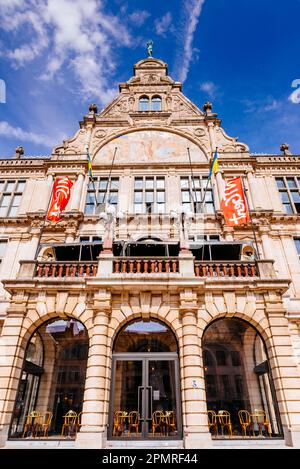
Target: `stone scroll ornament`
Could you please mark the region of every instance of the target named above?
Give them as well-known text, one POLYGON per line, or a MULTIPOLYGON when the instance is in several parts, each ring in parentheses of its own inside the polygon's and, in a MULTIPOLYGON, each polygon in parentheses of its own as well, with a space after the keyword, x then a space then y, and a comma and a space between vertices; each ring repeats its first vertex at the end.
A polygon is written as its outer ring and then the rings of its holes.
POLYGON ((226 225, 232 227, 247 224, 250 220, 250 216, 245 195, 244 191, 241 177, 235 177, 237 178, 228 179, 225 186, 223 198, 221 202, 221 206, 223 210, 226 225))
POLYGON ((73 186, 73 182, 67 177, 59 177, 55 180, 52 195, 51 202, 48 210, 46 219, 56 222, 60 220, 61 216, 61 212, 65 209, 70 199, 71 193, 71 187, 73 186))

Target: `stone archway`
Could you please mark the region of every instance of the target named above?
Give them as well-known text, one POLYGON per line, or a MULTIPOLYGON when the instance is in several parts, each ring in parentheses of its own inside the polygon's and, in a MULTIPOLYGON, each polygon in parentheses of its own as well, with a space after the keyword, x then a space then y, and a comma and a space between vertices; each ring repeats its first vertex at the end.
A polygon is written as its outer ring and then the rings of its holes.
POLYGON ((182 434, 179 376, 178 344, 175 335, 165 323, 157 320, 139 318, 125 324, 114 339, 109 425, 110 430, 109 439, 131 440, 180 439, 182 434))
POLYGON ((223 435, 222 419, 218 417, 221 411, 227 411, 230 415, 231 426, 225 428, 230 436, 265 437, 282 436, 282 430, 272 377, 265 343, 256 329, 247 322, 235 317, 228 317, 212 321, 204 331, 202 342, 204 357, 204 365, 207 403, 208 410, 216 413, 217 419, 213 434, 216 438, 220 429, 223 435), (212 359, 207 361, 208 352, 212 359), (244 428, 242 422, 248 424, 244 428))

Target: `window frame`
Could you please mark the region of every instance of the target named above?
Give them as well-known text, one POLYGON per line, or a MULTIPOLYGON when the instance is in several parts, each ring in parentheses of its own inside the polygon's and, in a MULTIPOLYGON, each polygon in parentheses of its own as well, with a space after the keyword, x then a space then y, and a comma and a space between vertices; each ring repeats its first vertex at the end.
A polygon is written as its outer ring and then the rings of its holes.
MULTIPOLYGON (((189 207, 190 211, 194 213, 200 213, 198 209, 200 203, 204 195, 208 179, 208 175, 202 174, 193 175, 180 175, 180 184, 181 202, 182 206, 186 206, 189 207), (183 201, 187 193, 189 197, 189 201, 183 201), (189 184, 185 187, 183 185, 183 180, 186 180, 185 184, 189 184), (196 202, 194 199, 194 195, 196 191, 196 202)), ((215 205, 213 189, 212 187, 208 187, 206 191, 204 204, 203 205, 204 209, 203 213, 210 214, 215 214, 215 205), (211 200, 207 200, 207 196, 211 197, 211 200), (207 210, 208 207, 211 207, 211 210, 207 210)))
POLYGON ((275 177, 275 181, 277 189, 279 193, 281 203, 284 211, 286 215, 296 214, 300 214, 300 200, 299 202, 295 202, 292 194, 297 193, 300 199, 300 177, 294 176, 279 176, 275 177), (281 194, 287 194, 287 201, 285 202, 281 194), (289 181, 291 179, 293 180, 294 186, 290 188, 289 181), (279 181, 283 181, 283 186, 281 187, 278 185, 279 181), (286 207, 290 207, 291 211, 287 211, 286 207), (299 210, 297 210, 296 204, 299 204, 299 210))
POLYGON ((93 179, 94 183, 89 179, 87 186, 86 196, 84 210, 84 216, 91 216, 96 215, 95 193, 98 202, 98 206, 104 203, 104 197, 105 199, 105 210, 109 205, 113 205, 117 211, 119 202, 120 177, 114 175, 110 177, 98 175, 94 175, 93 179), (116 202, 112 202, 111 199, 112 195, 116 196, 116 202), (88 211, 88 207, 93 207, 92 211, 88 211), (104 186, 102 186, 102 181, 106 182, 104 186), (117 185, 115 186, 112 185, 117 183, 117 185), (91 199, 89 200, 90 195, 91 199))
POLYGON ((22 201, 22 197, 25 189, 27 180, 22 178, 20 179, 17 178, 13 179, 0 179, 0 218, 14 218, 18 216, 18 212, 22 201), (7 205, 2 206, 6 196, 7 198, 7 205), (18 197, 19 199, 18 204, 15 205, 14 202, 18 197), (22 190, 18 189, 21 182, 23 185, 22 190), (8 186, 12 184, 12 188, 8 186), (16 213, 12 214, 13 210, 16 213), (3 213, 1 212, 3 208, 3 213))
POLYGON ((166 176, 156 175, 148 175, 144 176, 138 175, 134 177, 133 204, 133 213, 138 214, 165 214, 167 207, 166 180, 166 176), (136 203, 136 194, 138 194, 140 198, 141 202, 136 203), (146 201, 151 193, 153 202, 146 201), (147 210, 147 204, 151 204, 152 208, 149 212, 149 206, 147 210), (153 181, 152 189, 149 183, 147 186, 148 181, 153 181), (163 193, 163 201, 158 201, 163 193), (142 181, 142 184, 136 184, 137 181, 142 181), (161 181, 164 181, 162 186, 161 181), (137 208, 138 205, 141 208, 137 208), (160 209, 163 207, 163 210, 160 209))

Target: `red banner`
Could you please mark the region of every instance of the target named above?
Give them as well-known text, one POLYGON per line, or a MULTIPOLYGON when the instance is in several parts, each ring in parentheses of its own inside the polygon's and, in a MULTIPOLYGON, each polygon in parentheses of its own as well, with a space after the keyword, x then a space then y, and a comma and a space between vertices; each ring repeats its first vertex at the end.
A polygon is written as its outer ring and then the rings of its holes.
POLYGON ((60 220, 61 213, 65 208, 70 199, 71 191, 71 187, 73 186, 73 182, 67 177, 59 177, 55 180, 54 184, 50 206, 47 215, 47 220, 51 220, 56 222, 60 220))
POLYGON ((226 181, 224 196, 221 202, 221 206, 223 210, 226 225, 231 227, 242 225, 248 223, 250 219, 250 217, 244 192, 243 185, 241 177, 235 177, 237 178, 230 179, 226 181))

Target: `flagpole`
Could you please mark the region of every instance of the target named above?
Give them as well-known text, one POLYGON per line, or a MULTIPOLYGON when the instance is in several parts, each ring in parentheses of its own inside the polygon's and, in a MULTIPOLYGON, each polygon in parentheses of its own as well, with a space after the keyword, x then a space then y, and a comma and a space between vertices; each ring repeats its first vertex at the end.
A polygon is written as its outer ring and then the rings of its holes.
POLYGON ((250 209, 249 201, 247 191, 248 193, 248 189, 245 186, 244 182, 243 181, 243 186, 244 192, 248 207, 249 216, 251 224, 253 234, 256 248, 257 254, 257 259, 260 260, 260 256, 258 244, 254 226, 252 215, 252 211, 250 209))
MULTIPOLYGON (((196 208, 197 210, 197 205, 198 201, 197 200, 197 196, 194 177, 192 166, 191 158, 190 154, 190 150, 188 146, 187 148, 189 159, 191 173, 193 186, 194 192, 194 203, 196 204, 196 208)), ((195 212, 196 214, 196 209, 195 212)))
MULTIPOLYGON (((211 178, 212 174, 208 176, 207 183, 205 188, 203 197, 201 203, 201 211, 202 209, 202 208, 205 202, 205 199, 209 183, 211 180, 211 178)), ((218 147, 217 146, 215 152, 217 152, 218 151, 218 147)), ((213 152, 212 151, 212 155, 213 157, 213 152)), ((212 162, 213 160, 213 159, 212 157, 212 162)))
POLYGON ((99 204, 98 201, 96 193, 96 190, 95 183, 92 171, 92 166, 89 151, 89 147, 90 146, 86 145, 87 156, 89 165, 88 171, 90 182, 91 180, 93 188, 95 203, 96 201, 96 207, 94 208, 97 208, 99 204))
MULTIPOLYGON (((115 146, 114 153, 111 166, 110 169, 110 170, 107 182, 104 196, 103 204, 105 204, 106 200, 107 193, 108 189, 108 185, 110 182, 110 180, 114 163, 117 150, 117 146, 116 148, 115 146)), ((111 185, 110 183, 110 187, 111 189, 111 185)))

